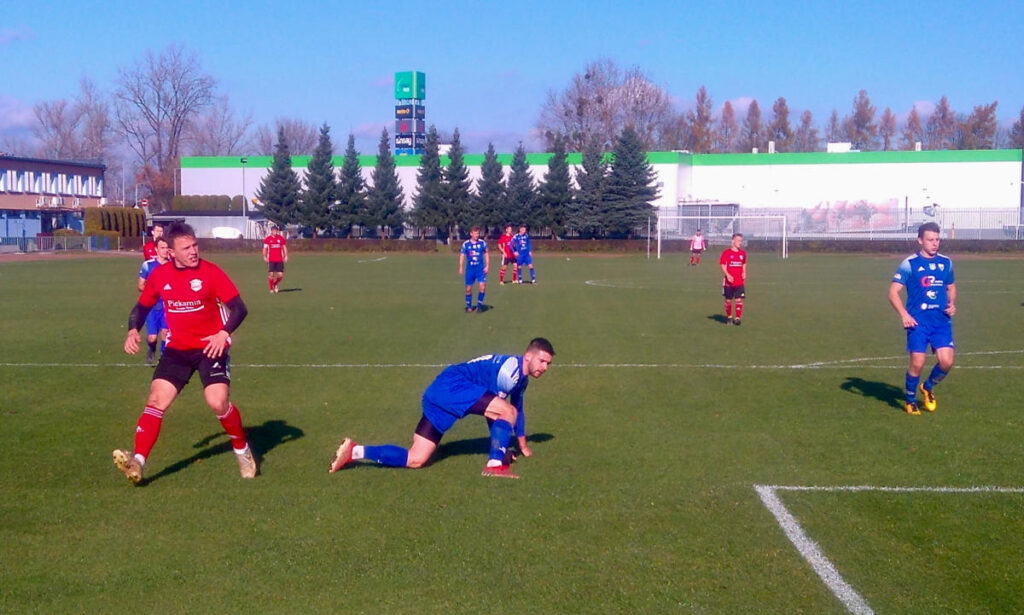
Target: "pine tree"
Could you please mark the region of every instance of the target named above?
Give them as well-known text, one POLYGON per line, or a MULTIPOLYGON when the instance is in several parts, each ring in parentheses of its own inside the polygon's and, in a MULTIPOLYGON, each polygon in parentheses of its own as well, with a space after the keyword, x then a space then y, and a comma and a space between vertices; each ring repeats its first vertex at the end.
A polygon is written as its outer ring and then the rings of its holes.
POLYGON ((657 198, 656 177, 652 166, 647 162, 646 155, 639 137, 633 128, 628 125, 617 140, 604 199, 603 226, 610 235, 619 237, 630 236, 638 228, 646 224, 653 211, 652 201, 657 198))
POLYGON ((502 228, 511 221, 508 211, 507 193, 504 181, 503 167, 496 154, 493 143, 489 143, 488 148, 481 166, 481 176, 476 183, 476 193, 473 203, 472 215, 485 226, 491 229, 502 228))
POLYGON ((472 201, 469 189, 471 184, 468 178, 469 172, 464 162, 464 152, 461 142, 459 131, 457 127, 453 133, 450 150, 448 154, 449 164, 443 171, 444 187, 446 206, 446 222, 450 234, 454 231, 453 227, 457 225, 461 236, 465 238, 469 237, 469 227, 482 222, 471 218, 472 201))
POLYGON ((600 143, 592 139, 583 148, 581 165, 576 171, 576 180, 578 187, 569 208, 568 225, 576 230, 583 237, 603 236, 600 214, 603 202, 607 178, 608 167, 604 159, 604 153, 600 143))
POLYGON ((791 151, 794 135, 789 122, 789 112, 788 105, 784 97, 779 97, 773 105, 773 117, 767 128, 767 139, 775 142, 775 151, 780 152, 787 152, 791 151))
POLYGON ((305 179, 306 189, 303 194, 303 201, 299 211, 300 223, 314 228, 313 238, 317 237, 317 230, 326 230, 331 222, 331 209, 337 196, 337 187, 332 160, 333 150, 327 123, 320 128, 319 140, 307 169, 305 179))
POLYGON ((373 186, 368 189, 367 205, 368 215, 365 225, 373 230, 380 226, 385 237, 399 238, 403 231, 404 214, 403 207, 404 194, 397 175, 395 161, 390 149, 390 141, 388 133, 384 128, 379 144, 376 165, 372 173, 373 186))
POLYGON ((420 157, 420 165, 417 175, 417 191, 413 198, 413 209, 411 215, 413 222, 422 235, 431 227, 435 228, 439 240, 447 243, 444 215, 445 199, 442 169, 440 165, 439 146, 439 137, 435 127, 431 126, 428 130, 423 154, 420 157))
POLYGON ((283 130, 279 130, 272 163, 269 173, 264 177, 257 192, 257 197, 260 202, 261 212, 267 219, 281 227, 298 221, 298 211, 299 195, 301 187, 299 179, 292 167, 288 146, 285 141, 283 130))
POLYGON ((347 146, 338 182, 337 201, 332 212, 335 229, 339 230, 345 235, 350 234, 352 225, 357 224, 362 226, 367 218, 366 203, 366 189, 358 159, 359 155, 355 148, 354 137, 351 133, 348 138, 347 146))
POLYGON ((569 206, 572 199, 571 179, 565 151, 565 139, 558 133, 554 138, 552 149, 552 155, 548 163, 548 169, 539 188, 540 202, 542 207, 540 219, 540 224, 550 229, 552 237, 563 233, 569 206))
POLYGON ((525 225, 531 229, 537 228, 537 203, 538 199, 533 179, 523 146, 520 142, 514 152, 507 187, 510 220, 515 226, 525 225))

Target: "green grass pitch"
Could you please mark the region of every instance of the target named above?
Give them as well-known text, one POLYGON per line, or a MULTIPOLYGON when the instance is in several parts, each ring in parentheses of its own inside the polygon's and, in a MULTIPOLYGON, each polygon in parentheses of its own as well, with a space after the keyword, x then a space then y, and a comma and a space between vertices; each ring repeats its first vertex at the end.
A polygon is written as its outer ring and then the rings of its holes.
MULTIPOLYGON (((262 462, 260 478, 244 481, 195 379, 168 412, 142 487, 132 487, 109 461, 112 448, 130 447, 152 370, 120 350, 140 262, 124 258, 0 262, 0 612, 81 613, 845 613, 848 608, 815 573, 759 497, 754 486, 1024 487, 1020 375, 1024 364, 1024 278, 1016 259, 958 258, 957 368, 937 390, 938 412, 911 418, 900 411, 905 337, 884 293, 901 257, 795 254, 788 260, 752 252, 743 325, 724 326, 716 257, 693 269, 680 254, 658 261, 636 256, 537 256, 538 286, 500 286, 492 269, 484 314, 465 314, 455 255, 294 254, 279 295, 270 295, 259 255, 203 254, 226 269, 239 286, 251 313, 234 338, 232 391, 262 462), (415 471, 359 465, 329 476, 327 466, 339 438, 406 445, 419 416, 419 396, 441 366, 491 352, 518 352, 538 334, 550 338, 558 352, 550 372, 530 384, 525 409, 535 457, 518 462, 519 482, 481 478, 488 436, 483 420, 462 420, 445 438, 433 464, 415 471)), ((1024 612, 1024 493, 777 491, 780 500, 843 578, 876 613, 1024 612)))

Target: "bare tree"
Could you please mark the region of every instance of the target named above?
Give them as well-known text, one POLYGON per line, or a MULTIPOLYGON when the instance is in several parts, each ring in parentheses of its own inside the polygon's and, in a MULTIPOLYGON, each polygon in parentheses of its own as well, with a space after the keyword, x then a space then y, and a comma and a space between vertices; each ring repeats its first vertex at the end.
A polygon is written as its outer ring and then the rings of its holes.
POLYGON ((878 128, 874 121, 876 109, 871 103, 866 91, 861 89, 853 102, 853 110, 851 116, 844 118, 843 125, 844 136, 851 144, 854 149, 863 150, 874 150, 874 143, 877 136, 878 128))
POLYGON ((922 126, 920 116, 915 106, 911 108, 901 134, 901 149, 906 150, 914 150, 918 143, 923 143, 925 139, 925 135, 922 126))
POLYGON ((556 134, 564 135, 568 151, 580 151, 591 139, 599 139, 607 150, 625 126, 632 125, 644 141, 644 147, 651 148, 660 141, 663 134, 671 131, 671 124, 675 118, 668 95, 663 89, 652 83, 637 67, 624 72, 611 59, 602 59, 586 65, 583 72, 574 75, 566 89, 559 93, 550 90, 541 109, 535 128, 545 137, 547 147, 551 146, 556 134))
POLYGON ((723 106, 716 133, 716 141, 715 150, 721 153, 729 153, 737 151, 738 147, 740 130, 733 106, 730 101, 726 101, 723 106))
POLYGON ((1013 148, 1024 148, 1024 107, 1022 107, 1018 119, 1013 124, 1009 134, 1009 145, 1013 148))
POLYGON ((689 149, 696 153, 710 153, 714 147, 715 136, 713 122, 713 103, 711 98, 708 94, 706 88, 702 84, 696 95, 694 109, 686 113, 686 121, 689 126, 690 136, 689 149))
POLYGON ((41 157, 56 159, 74 159, 78 148, 76 134, 81 118, 81 113, 74 105, 65 99, 53 101, 46 101, 38 103, 33 107, 33 112, 38 123, 32 127, 32 131, 39 143, 38 152, 41 157))
POLYGON ((81 115, 80 126, 81 156, 86 159, 111 162, 112 152, 112 141, 114 134, 109 99, 87 78, 83 78, 80 82, 80 93, 76 100, 76 106, 81 115))
POLYGON ((773 116, 771 121, 767 127, 767 139, 775 142, 775 149, 779 152, 787 152, 791 151, 793 140, 793 132, 789 122, 789 112, 788 105, 784 97, 779 97, 773 105, 773 116))
POLYGON ((759 105, 756 100, 752 100, 747 110, 746 116, 742 125, 740 137, 740 144, 744 151, 750 152, 757 148, 762 148, 764 143, 764 131, 761 120, 761 113, 759 105))
POLYGON ((996 113, 998 101, 994 101, 990 104, 975 106, 971 114, 957 123, 957 136, 954 142, 958 149, 991 149, 995 147, 996 135, 998 124, 996 113))
POLYGON ((188 146, 193 156, 220 156, 246 154, 250 146, 247 140, 248 132, 252 124, 251 113, 237 118, 226 95, 217 98, 208 111, 191 123, 187 134, 188 146))
POLYGON ((953 145, 956 129, 956 119, 955 114, 951 109, 947 97, 943 95, 925 124, 925 133, 927 148, 933 150, 939 150, 950 149, 953 145))
POLYGON ((801 113, 800 122, 794 136, 793 147, 793 151, 800 152, 814 152, 819 150, 819 141, 818 130, 813 121, 813 115, 810 110, 806 110, 801 113))
POLYGON ((195 118, 212 103, 215 80, 202 72, 196 54, 186 52, 182 47, 171 45, 157 56, 151 51, 140 61, 129 67, 120 69, 115 94, 115 114, 119 131, 124 137, 128 145, 141 161, 141 168, 138 179, 149 188, 157 204, 168 207, 174 192, 174 174, 179 158, 186 129, 195 118))
POLYGON ((283 134, 283 141, 292 155, 300 155, 311 154, 316 147, 319 137, 319 129, 312 124, 299 119, 291 118, 276 118, 274 126, 262 125, 257 128, 255 143, 258 154, 265 155, 273 154, 279 135, 283 134))
POLYGON ((833 109, 830 115, 826 130, 826 140, 831 143, 843 141, 842 140, 844 136, 842 126, 840 122, 837 110, 833 109))
POLYGON ((893 149, 893 138, 896 133, 896 119, 890 108, 887 107, 884 111, 878 125, 878 135, 882 142, 882 148, 884 152, 893 149))

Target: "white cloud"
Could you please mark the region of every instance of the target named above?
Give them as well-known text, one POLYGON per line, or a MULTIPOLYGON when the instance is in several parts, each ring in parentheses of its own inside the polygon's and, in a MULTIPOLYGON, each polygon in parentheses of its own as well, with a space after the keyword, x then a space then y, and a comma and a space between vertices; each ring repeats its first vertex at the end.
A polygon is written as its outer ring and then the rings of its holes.
POLYGON ((0 45, 10 44, 19 40, 25 40, 34 38, 34 31, 30 28, 26 26, 20 26, 14 29, 10 28, 0 29, 0 45))
POLYGON ((0 130, 7 131, 14 129, 26 129, 30 128, 34 119, 33 111, 31 106, 16 99, 0 94, 0 130))

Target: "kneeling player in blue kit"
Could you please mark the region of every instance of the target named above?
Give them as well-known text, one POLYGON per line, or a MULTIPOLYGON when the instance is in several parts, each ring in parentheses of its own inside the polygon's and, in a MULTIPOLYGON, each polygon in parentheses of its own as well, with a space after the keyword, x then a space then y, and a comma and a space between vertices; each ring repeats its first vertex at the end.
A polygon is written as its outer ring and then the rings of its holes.
POLYGON ((490 426, 490 444, 489 459, 481 475, 491 477, 520 478, 512 472, 507 458, 508 448, 514 430, 522 454, 527 457, 533 455, 526 443, 523 400, 529 377, 538 378, 546 372, 555 353, 548 339, 538 337, 531 341, 522 356, 508 355, 486 355, 448 367, 429 385, 422 398, 422 416, 413 436, 412 446, 407 449, 395 445, 367 446, 358 445, 350 438, 345 438, 338 448, 330 468, 331 474, 352 462, 365 459, 385 466, 419 468, 426 464, 435 451, 443 435, 460 419, 472 414, 485 416, 490 426))

